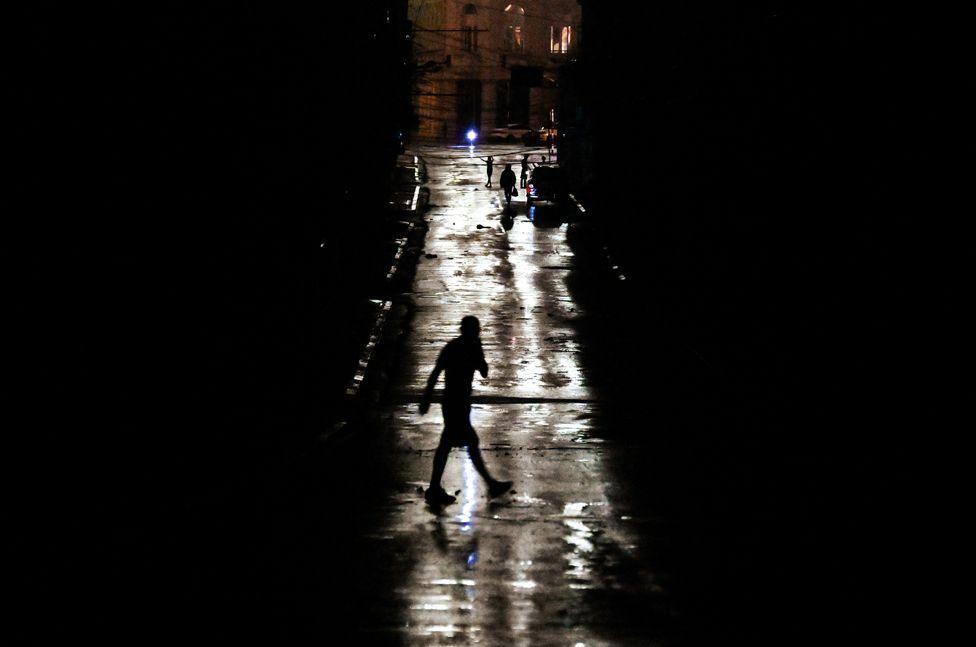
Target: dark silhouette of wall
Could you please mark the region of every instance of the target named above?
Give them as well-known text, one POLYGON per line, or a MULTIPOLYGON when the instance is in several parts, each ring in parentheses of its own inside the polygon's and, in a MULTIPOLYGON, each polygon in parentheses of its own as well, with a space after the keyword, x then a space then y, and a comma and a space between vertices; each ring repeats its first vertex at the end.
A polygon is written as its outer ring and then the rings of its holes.
MULTIPOLYGON (((6 395, 22 493, 16 503, 20 546, 42 572, 27 579, 37 590, 62 590, 67 598, 100 568, 119 591, 130 585, 180 529, 190 524, 189 510, 222 505, 229 493, 248 490, 271 460, 305 448, 328 415, 319 405, 340 351, 330 341, 346 327, 363 259, 381 243, 382 204, 407 111, 405 2, 352 3, 297 9, 264 2, 239 6, 222 3, 175 3, 165 5, 30 6, 3 22, 11 74, 4 90, 11 108, 6 150, 15 167, 6 175, 4 257, 9 264, 8 319, 13 329, 6 395)), ((182 568, 173 553, 152 568, 182 568)))
POLYGON ((718 4, 696 3, 645 4, 585 2, 580 84, 595 172, 590 211, 598 217, 636 295, 648 295, 677 334, 700 352, 740 394, 736 406, 753 412, 749 429, 728 461, 750 466, 756 482, 772 482, 783 492, 779 526, 793 523, 808 535, 755 558, 767 568, 769 590, 750 589, 751 602, 725 608, 727 625, 772 638, 784 626, 801 626, 827 604, 836 603, 835 613, 811 622, 827 633, 848 620, 863 631, 895 608, 910 613, 887 593, 895 587, 883 564, 898 551, 888 540, 905 508, 924 514, 919 482, 909 476, 935 444, 917 442, 951 373, 951 351, 930 346, 952 319, 956 249, 943 217, 941 159, 936 123, 946 106, 935 16, 919 10, 805 3, 718 4), (846 582, 840 595, 794 583, 814 573, 829 573, 846 582), (768 602, 777 607, 775 623, 755 619, 744 607, 768 602), (795 594, 793 607, 768 592, 777 588, 795 594), (816 561, 790 557, 790 551, 821 554, 816 561), (773 576, 779 557, 792 575, 773 576), (859 538, 845 547, 839 527, 859 538))

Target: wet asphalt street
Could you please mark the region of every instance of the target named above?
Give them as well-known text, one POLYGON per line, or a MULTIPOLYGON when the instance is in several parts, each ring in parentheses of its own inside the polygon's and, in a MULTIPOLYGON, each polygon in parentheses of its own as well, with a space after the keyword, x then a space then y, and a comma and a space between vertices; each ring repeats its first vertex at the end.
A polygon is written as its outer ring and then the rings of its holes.
POLYGON ((516 146, 486 149, 430 148, 419 151, 427 159, 431 193, 430 228, 414 284, 415 315, 385 412, 393 488, 379 506, 368 513, 363 542, 392 588, 378 587, 366 595, 372 611, 369 633, 408 644, 562 645, 655 644, 655 622, 669 615, 667 594, 643 558, 648 548, 643 537, 628 499, 628 487, 612 469, 613 458, 634 448, 620 446, 601 432, 602 406, 600 391, 584 361, 576 321, 586 314, 568 290, 567 278, 577 262, 566 240, 568 225, 540 206, 527 214, 521 191, 507 217, 497 178, 507 161, 516 161, 516 146), (446 491, 457 494, 457 502, 441 510, 430 509, 422 499, 442 425, 438 404, 425 417, 418 414, 417 402, 440 348, 457 334, 461 317, 470 314, 480 317, 489 377, 475 376, 472 422, 480 437, 486 462, 495 477, 516 482, 512 493, 491 501, 464 449, 453 449, 443 481, 446 491), (494 189, 485 188, 484 164, 474 156, 496 155, 494 189))
MULTIPOLYGON (((527 211, 521 194, 506 214, 501 190, 485 188, 483 155, 496 155, 495 186, 505 161, 516 161, 519 148, 499 146, 470 152, 465 148, 424 148, 431 194, 425 245, 408 299, 413 304, 388 390, 369 427, 322 451, 309 465, 316 483, 303 484, 268 507, 276 552, 269 560, 274 628, 282 635, 373 645, 775 645, 878 644, 880 635, 898 637, 902 625, 890 623, 890 610, 905 604, 892 564, 907 543, 890 540, 904 489, 892 474, 877 470, 877 446, 839 445, 808 409, 797 412, 761 379, 749 378, 703 346, 695 332, 669 316, 646 281, 613 273, 592 224, 567 221, 552 210, 527 211), (460 319, 469 314, 480 318, 488 378, 474 377, 472 418, 488 468, 496 478, 514 481, 513 492, 491 501, 465 450, 452 450, 442 484, 458 501, 440 510, 429 507, 423 497, 442 427, 439 404, 421 416, 417 405, 440 348, 459 333, 460 319)), ((631 217, 647 217, 636 206, 631 217)))

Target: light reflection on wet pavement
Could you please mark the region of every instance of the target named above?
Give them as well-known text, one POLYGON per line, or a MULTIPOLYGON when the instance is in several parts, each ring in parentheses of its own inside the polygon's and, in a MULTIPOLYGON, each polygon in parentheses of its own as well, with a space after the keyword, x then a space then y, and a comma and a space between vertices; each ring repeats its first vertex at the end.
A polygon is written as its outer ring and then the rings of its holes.
MULTIPOLYGON (((582 315, 565 282, 575 260, 566 242, 566 226, 540 227, 527 220, 523 196, 513 200, 515 223, 508 231, 502 225, 501 191, 484 188, 484 164, 469 158, 467 149, 431 148, 421 151, 429 166, 432 206, 425 251, 438 257, 421 260, 414 283, 416 312, 388 409, 399 491, 390 494, 387 506, 373 512, 375 530, 366 540, 376 544, 372 552, 398 579, 387 599, 375 601, 378 609, 371 631, 394 636, 408 644, 474 644, 557 645, 654 644, 652 637, 631 629, 618 601, 629 596, 664 606, 664 597, 651 573, 636 565, 639 540, 626 511, 607 498, 609 489, 620 489, 604 465, 611 452, 626 451, 599 435, 600 401, 580 358, 580 341, 572 321, 582 315), (459 319, 468 313, 480 317, 489 378, 476 377, 472 423, 479 434, 487 464, 496 477, 515 480, 514 493, 489 502, 485 488, 463 449, 452 452, 443 482, 449 493, 459 492, 457 502, 437 513, 426 506, 417 488, 426 486, 442 423, 438 405, 420 417, 416 403, 439 349, 458 333, 459 319)), ((507 157, 514 162, 516 148, 495 147, 497 177, 507 157)))

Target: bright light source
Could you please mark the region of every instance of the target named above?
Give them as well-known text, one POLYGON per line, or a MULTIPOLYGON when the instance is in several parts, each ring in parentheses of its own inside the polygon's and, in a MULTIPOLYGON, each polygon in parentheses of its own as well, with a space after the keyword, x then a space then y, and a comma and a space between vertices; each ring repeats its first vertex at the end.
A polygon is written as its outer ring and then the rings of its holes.
POLYGON ((478 136, 476 131, 472 129, 471 129, 467 132, 466 136, 469 141, 473 143, 477 138, 477 136, 478 136))

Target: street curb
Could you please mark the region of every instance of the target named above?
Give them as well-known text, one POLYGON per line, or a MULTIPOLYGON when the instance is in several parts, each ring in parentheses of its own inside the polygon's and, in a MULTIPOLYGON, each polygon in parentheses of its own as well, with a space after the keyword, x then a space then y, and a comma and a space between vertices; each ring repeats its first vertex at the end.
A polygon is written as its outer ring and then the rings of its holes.
POLYGON ((430 190, 420 185, 427 180, 426 163, 421 156, 413 155, 415 186, 409 208, 395 211, 406 227, 405 235, 396 239, 397 247, 377 298, 369 299, 380 307, 371 329, 369 339, 361 351, 356 372, 347 384, 343 399, 343 410, 339 421, 318 435, 318 446, 338 444, 349 438, 368 419, 371 406, 377 403, 388 382, 388 369, 394 359, 394 349, 403 331, 402 323, 407 317, 412 305, 404 294, 411 285, 427 231, 427 225, 422 214, 429 202, 430 190))
POLYGON ((384 324, 392 306, 392 301, 384 301, 372 327, 370 337, 360 355, 357 370, 347 385, 345 393, 346 397, 355 398, 361 389, 369 364, 382 335, 384 324))

